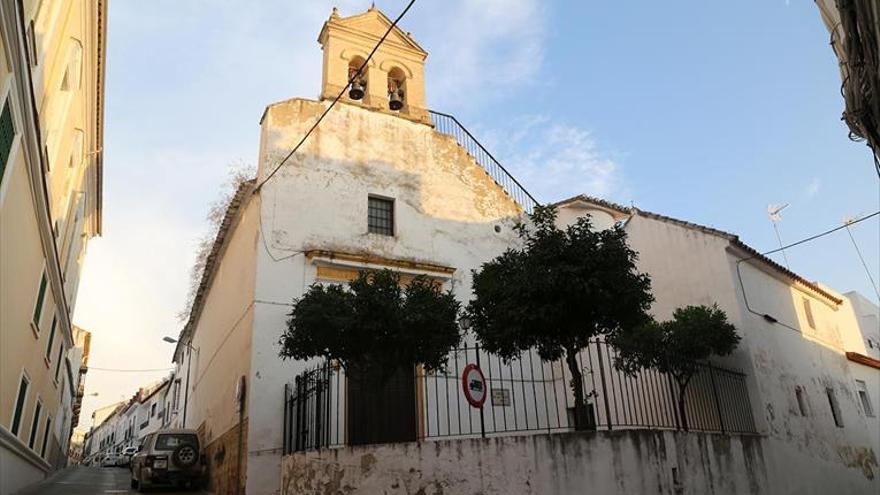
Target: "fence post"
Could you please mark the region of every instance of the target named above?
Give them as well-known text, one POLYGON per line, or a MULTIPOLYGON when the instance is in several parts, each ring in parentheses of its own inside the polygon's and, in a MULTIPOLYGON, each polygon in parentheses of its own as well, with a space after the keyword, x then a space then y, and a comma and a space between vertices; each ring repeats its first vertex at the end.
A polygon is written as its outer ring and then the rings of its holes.
POLYGON ((314 443, 314 449, 321 450, 322 421, 323 417, 322 404, 323 382, 320 376, 320 369, 315 369, 315 411, 314 416, 315 420, 314 443))
POLYGON ((285 383, 284 388, 284 396, 283 405, 284 409, 283 418, 283 445, 282 450, 284 455, 289 454, 288 447, 289 440, 288 435, 289 428, 288 415, 289 387, 289 383, 285 383))
MULTIPOLYGON (((484 410, 482 406, 479 408, 481 435, 481 437, 485 439, 486 437, 484 415, 484 410)), ((480 348, 478 343, 475 344, 476 358, 476 365, 479 370, 480 368, 480 373, 483 373, 480 364, 480 348)), ((488 386, 488 382, 486 383, 487 389, 483 393, 489 393, 488 386)), ((447 408, 448 410, 448 403, 447 408)))
POLYGON ((675 421, 676 425, 676 429, 682 429, 682 420, 680 417, 678 406, 678 401, 675 395, 676 391, 676 387, 673 383, 673 379, 671 374, 667 374, 668 383, 669 387, 672 407, 674 414, 675 421))
POLYGON ((713 395, 716 408, 718 415, 720 426, 722 434, 726 434, 724 421, 723 417, 723 413, 720 402, 715 377, 714 368, 711 363, 708 363, 710 373, 710 377, 713 391, 713 395))
MULTIPOLYGON (((603 402, 606 415, 606 420, 609 431, 613 429, 607 392, 606 380, 604 368, 604 359, 602 355, 602 350, 601 348, 602 342, 596 341, 593 343, 596 345, 597 351, 600 376, 602 387, 603 402)), ((589 352, 589 346, 586 351, 589 352)))

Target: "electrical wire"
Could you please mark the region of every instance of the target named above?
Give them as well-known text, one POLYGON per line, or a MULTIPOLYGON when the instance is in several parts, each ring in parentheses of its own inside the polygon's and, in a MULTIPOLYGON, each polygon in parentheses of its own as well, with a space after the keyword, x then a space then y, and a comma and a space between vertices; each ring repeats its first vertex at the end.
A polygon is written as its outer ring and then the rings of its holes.
POLYGON ((859 247, 855 240, 854 236, 849 228, 849 223, 845 223, 846 230, 859 258, 869 280, 879 300, 880 300, 880 291, 863 256, 859 247))
MULTIPOLYGON (((849 225, 853 225, 876 216, 880 214, 880 210, 873 213, 857 219, 840 226, 828 230, 779 248, 765 252, 760 254, 760 256, 764 256, 778 252, 816 239, 848 227, 849 225)), ((744 261, 755 258, 759 255, 755 255, 741 260, 744 261)))
MULTIPOLYGON (((762 313, 755 310, 750 306, 740 267, 741 263, 763 256, 775 253, 791 247, 806 243, 845 228, 876 216, 880 214, 880 210, 873 213, 844 224, 844 225, 833 228, 782 247, 762 253, 737 260, 735 264, 735 268, 740 287, 743 297, 745 308, 751 313, 761 317, 769 322, 774 323, 802 334, 802 330, 789 325, 766 313, 762 313)), ((825 341, 817 336, 812 336, 816 339, 834 346, 838 345, 825 341)))
POLYGON ((392 23, 358 69, 355 74, 350 77, 347 83, 339 93, 295 146, 261 182, 254 188, 254 192, 259 192, 264 184, 269 181, 284 164, 287 160, 291 158, 304 143, 325 117, 341 98, 349 88, 353 81, 359 78, 362 72, 383 42, 410 9, 416 0, 411 0, 408 4, 392 23))
POLYGON ((144 369, 126 369, 108 368, 88 366, 86 368, 90 371, 120 372, 147 372, 170 371, 175 368, 166 368, 144 369))

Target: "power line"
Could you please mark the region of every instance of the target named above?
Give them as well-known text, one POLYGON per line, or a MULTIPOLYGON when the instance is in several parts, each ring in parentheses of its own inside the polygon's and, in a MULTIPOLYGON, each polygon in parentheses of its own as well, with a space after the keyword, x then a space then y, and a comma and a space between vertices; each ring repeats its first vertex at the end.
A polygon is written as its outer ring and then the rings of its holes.
POLYGON ((880 290, 877 285, 865 260, 858 245, 855 240, 854 236, 849 228, 849 222, 845 223, 846 230, 850 238, 863 267, 870 282, 879 300, 880 300, 880 290))
MULTIPOLYGON (((779 248, 765 252, 760 254, 764 256, 778 252, 816 239, 848 227, 849 226, 871 218, 880 215, 880 210, 869 215, 859 218, 840 226, 828 230, 779 248)), ((755 255, 750 258, 745 258, 748 259, 755 258, 755 255)))
POLYGON ((349 77, 348 82, 301 139, 294 147, 278 164, 254 189, 255 192, 259 192, 263 184, 270 180, 286 161, 291 158, 302 145, 349 88, 353 81, 358 79, 362 72, 378 49, 398 23, 410 9, 416 0, 411 0, 408 4, 392 23, 361 65, 353 76, 349 77))

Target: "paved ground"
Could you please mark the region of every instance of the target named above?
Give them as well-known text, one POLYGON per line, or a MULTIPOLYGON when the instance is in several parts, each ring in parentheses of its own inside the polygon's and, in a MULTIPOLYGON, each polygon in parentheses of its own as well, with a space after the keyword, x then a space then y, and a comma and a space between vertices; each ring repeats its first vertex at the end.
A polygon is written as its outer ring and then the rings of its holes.
MULTIPOLYGON (((130 494, 138 492, 130 489, 130 474, 127 468, 102 467, 83 467, 79 466, 63 470, 41 483, 19 493, 23 495, 93 495, 116 494, 130 494)), ((151 490, 151 493, 162 493, 171 495, 186 493, 191 494, 199 492, 179 492, 171 490, 151 490)))

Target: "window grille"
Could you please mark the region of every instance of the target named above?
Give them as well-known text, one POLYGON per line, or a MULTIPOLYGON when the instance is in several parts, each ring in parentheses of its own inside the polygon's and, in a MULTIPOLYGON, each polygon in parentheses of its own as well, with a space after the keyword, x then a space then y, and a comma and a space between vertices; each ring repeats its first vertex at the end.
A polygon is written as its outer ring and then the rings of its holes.
POLYGON ((370 196, 368 199, 368 232, 378 234, 390 236, 394 236, 394 200, 370 196))

